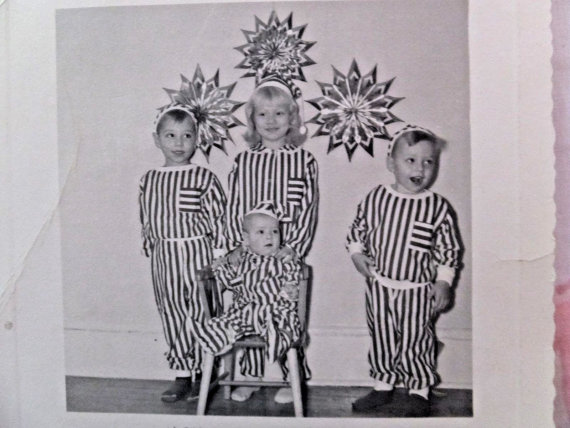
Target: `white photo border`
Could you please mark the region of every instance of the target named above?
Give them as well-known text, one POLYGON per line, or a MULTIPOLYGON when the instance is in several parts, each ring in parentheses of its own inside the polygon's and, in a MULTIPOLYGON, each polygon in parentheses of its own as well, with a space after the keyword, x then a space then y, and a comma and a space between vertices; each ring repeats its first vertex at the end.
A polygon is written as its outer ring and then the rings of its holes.
MULTIPOLYGON (((470 2, 469 11, 473 209, 473 280, 474 418, 408 420, 382 419, 305 419, 301 424, 291 419, 271 418, 270 425, 327 426, 544 426, 552 421, 553 384, 552 315, 554 194, 553 143, 550 58, 551 47, 549 3, 530 0, 496 2, 482 0, 470 2)), ((148 2, 106 1, 68 1, 40 3, 21 0, 8 1, 9 60, 9 149, 7 155, 11 178, 10 209, 16 256, 25 255, 22 272, 16 287, 16 312, 19 410, 19 426, 61 426, 78 427, 121 426, 156 427, 217 426, 268 426, 268 418, 195 417, 162 415, 84 414, 65 412, 65 401, 62 300, 57 204, 61 193, 58 174, 55 27, 56 8, 152 4, 148 2)))

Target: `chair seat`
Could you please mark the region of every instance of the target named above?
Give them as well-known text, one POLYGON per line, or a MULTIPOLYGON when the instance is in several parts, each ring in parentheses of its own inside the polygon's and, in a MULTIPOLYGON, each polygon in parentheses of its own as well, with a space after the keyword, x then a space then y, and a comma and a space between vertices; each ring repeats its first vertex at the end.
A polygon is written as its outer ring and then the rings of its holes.
MULTIPOLYGON (((245 348, 249 347, 256 348, 264 348, 268 345, 261 336, 257 335, 251 335, 240 339, 234 343, 233 348, 245 348)), ((298 348, 304 346, 306 339, 306 335, 307 334, 303 333, 300 339, 292 343, 291 346, 293 348, 298 348)))
POLYGON ((235 342, 233 346, 236 347, 248 347, 265 348, 267 344, 266 343, 262 337, 258 335, 250 335, 252 336, 247 336, 242 338, 235 342))

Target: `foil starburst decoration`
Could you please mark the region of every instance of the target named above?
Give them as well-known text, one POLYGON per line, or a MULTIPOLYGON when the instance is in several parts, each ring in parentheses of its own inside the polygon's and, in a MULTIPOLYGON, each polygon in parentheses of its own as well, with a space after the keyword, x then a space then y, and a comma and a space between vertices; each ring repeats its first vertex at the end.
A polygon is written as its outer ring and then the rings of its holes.
POLYGON ((227 154, 224 142, 228 140, 234 143, 228 129, 244 125, 232 114, 245 103, 230 100, 229 98, 237 82, 221 87, 219 85, 219 69, 211 79, 206 80, 198 64, 193 77, 191 81, 181 74, 182 83, 179 90, 164 89, 170 97, 172 102, 184 105, 193 113, 197 121, 198 147, 207 159, 213 146, 227 154))
POLYGON ((275 11, 272 11, 267 24, 255 16, 255 31, 242 30, 248 43, 235 48, 246 57, 235 67, 249 70, 241 77, 256 77, 256 82, 268 76, 275 75, 286 81, 298 80, 306 81, 302 67, 316 64, 305 52, 317 42, 308 42, 301 39, 307 24, 301 26, 293 27, 292 18, 292 13, 283 21, 279 20, 275 11))
POLYGON ((344 146, 350 161, 354 153, 360 145, 370 156, 374 156, 373 143, 375 138, 387 140, 391 138, 387 129, 387 125, 400 121, 390 110, 397 102, 403 99, 386 95, 395 77, 383 83, 377 83, 376 75, 377 69, 376 65, 368 74, 362 76, 356 61, 354 59, 346 76, 333 67, 333 84, 317 82, 324 96, 306 101, 320 111, 317 115, 307 122, 320 125, 318 129, 312 136, 330 135, 329 141, 328 152, 340 146, 344 146))

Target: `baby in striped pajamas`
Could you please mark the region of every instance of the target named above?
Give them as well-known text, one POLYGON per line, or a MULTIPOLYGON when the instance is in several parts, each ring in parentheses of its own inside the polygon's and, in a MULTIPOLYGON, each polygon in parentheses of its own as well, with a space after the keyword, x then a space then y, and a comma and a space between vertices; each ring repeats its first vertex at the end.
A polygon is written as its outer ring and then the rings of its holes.
MULTIPOLYGON (((303 259, 309 251, 315 232, 318 213, 318 169, 316 160, 312 154, 299 146, 306 140, 306 131, 302 124, 294 90, 277 76, 270 76, 259 83, 245 108, 248 128, 245 138, 251 147, 237 155, 229 176, 229 197, 227 213, 227 227, 229 258, 235 263, 242 254, 242 222, 245 214, 261 202, 270 201, 283 212, 280 225, 282 244, 275 257, 284 260, 303 259)), ((265 360, 260 349, 247 349, 240 359, 240 371, 242 375, 253 377, 264 377, 265 360)), ((232 399, 238 401, 248 400, 254 390, 249 387, 238 387, 231 394, 232 399)), ((281 403, 292 402, 293 397, 290 388, 281 388, 275 397, 275 401, 281 403)), ((300 364, 303 369, 305 379, 311 377, 303 349, 299 349, 300 364)))
POLYGON ((163 153, 165 160, 164 166, 150 170, 141 178, 139 196, 140 217, 142 225, 143 249, 146 256, 151 258, 152 279, 157 307, 160 315, 167 344, 169 348, 165 354, 170 368, 175 374, 176 379, 160 398, 166 402, 173 402, 184 398, 193 399, 198 397, 202 359, 201 349, 184 327, 187 319, 203 319, 204 313, 200 303, 196 281, 197 271, 211 264, 214 256, 222 256, 225 245, 224 231, 226 199, 221 184, 214 174, 207 169, 190 163, 190 159, 196 150, 196 122, 192 113, 185 105, 174 103, 161 109, 157 117, 154 138, 155 144, 163 153))
POLYGON ((409 125, 394 135, 388 150, 387 166, 395 178, 395 183, 390 186, 381 185, 372 190, 358 206, 357 214, 348 232, 347 246, 356 269, 366 278, 366 304, 367 322, 372 343, 368 356, 371 377, 376 381, 373 390, 353 403, 353 410, 361 412, 373 412, 392 401, 394 386, 400 381, 409 391, 406 408, 406 416, 428 416, 430 411, 430 388, 440 381, 436 370, 433 316, 448 306, 451 300, 453 282, 460 265, 462 249, 455 213, 446 199, 428 189, 436 178, 443 141, 427 130, 409 125))
POLYGON ((287 370, 284 364, 284 356, 293 343, 299 339, 301 334, 299 321, 297 313, 298 285, 300 274, 300 262, 291 259, 287 261, 275 256, 280 248, 280 232, 278 216, 269 204, 263 204, 251 211, 244 217, 243 226, 245 251, 238 265, 227 262, 217 265, 214 270, 219 285, 233 293, 232 305, 220 316, 212 318, 205 323, 190 318, 187 325, 204 349, 214 355, 225 354, 236 341, 245 336, 256 334, 263 336, 268 344, 265 355, 269 363, 278 362, 281 366, 285 378, 287 370))

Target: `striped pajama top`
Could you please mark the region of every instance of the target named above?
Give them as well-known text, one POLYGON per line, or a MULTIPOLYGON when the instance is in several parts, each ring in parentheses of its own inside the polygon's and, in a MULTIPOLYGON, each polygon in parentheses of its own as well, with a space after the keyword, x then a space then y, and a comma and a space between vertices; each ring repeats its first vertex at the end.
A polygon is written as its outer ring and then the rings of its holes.
POLYGON ((229 176, 229 198, 227 216, 228 250, 237 247, 242 241, 242 228, 243 216, 260 202, 270 201, 285 214, 281 220, 282 244, 291 248, 301 257, 305 256, 311 245, 316 226, 318 212, 318 170, 316 160, 310 152, 293 145, 287 144, 277 151, 258 145, 237 155, 229 176))
POLYGON ((279 299, 281 287, 287 283, 298 285, 300 276, 300 266, 298 262, 289 261, 285 262, 273 256, 266 256, 258 255, 246 250, 240 263, 236 266, 226 263, 215 269, 216 278, 222 286, 231 291, 233 295, 233 306, 242 307, 251 303, 266 305, 279 299))
POLYGON ((146 256, 150 257, 154 243, 158 240, 192 239, 202 237, 210 237, 214 249, 223 249, 225 244, 224 231, 224 223, 226 199, 220 183, 216 176, 208 169, 195 165, 190 164, 177 167, 162 167, 150 170, 141 179, 139 189, 139 198, 140 218, 142 225, 143 251, 146 256))
POLYGON ((456 270, 460 265, 462 247, 454 211, 448 201, 441 196, 428 190, 414 195, 403 194, 395 191, 389 186, 380 185, 371 191, 358 206, 356 216, 349 230, 347 238, 347 247, 351 254, 359 252, 371 257, 375 263, 376 273, 381 277, 399 281, 407 281, 413 283, 428 283, 437 280, 443 280, 451 284, 456 270))

